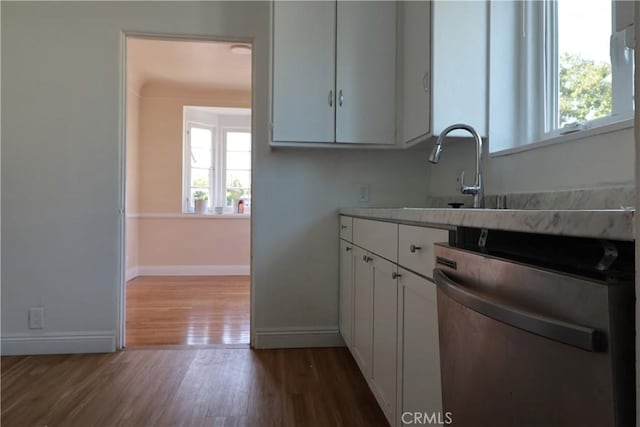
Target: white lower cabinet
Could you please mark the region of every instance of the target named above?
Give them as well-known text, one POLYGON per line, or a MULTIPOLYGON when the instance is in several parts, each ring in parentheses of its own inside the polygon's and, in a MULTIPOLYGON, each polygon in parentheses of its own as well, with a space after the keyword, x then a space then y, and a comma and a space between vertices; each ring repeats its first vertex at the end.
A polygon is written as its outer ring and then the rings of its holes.
POLYGON ((436 285, 430 281, 399 267, 398 278, 398 295, 397 300, 398 330, 397 352, 398 356, 397 387, 397 413, 395 426, 411 425, 414 420, 413 413, 425 414, 440 413, 442 408, 441 382, 436 290, 436 285))
POLYGON ((391 426, 401 426, 415 424, 415 416, 423 418, 427 416, 437 419, 442 407, 436 289, 435 284, 424 276, 429 275, 434 261, 427 254, 432 253, 434 242, 447 240, 448 231, 421 227, 411 227, 412 234, 406 226, 400 226, 400 241, 419 238, 420 256, 407 258, 413 264, 409 267, 417 274, 402 266, 403 252, 401 248, 398 262, 398 251, 389 249, 388 245, 398 245, 397 225, 394 233, 390 233, 390 222, 367 221, 367 233, 362 233, 354 223, 354 244, 340 240, 340 331, 345 341, 391 426), (373 248, 355 246, 364 242, 379 242, 386 242, 373 248), (381 240, 374 237, 379 223, 381 240), (378 246, 383 249, 384 254, 376 254, 378 246), (369 236, 356 241, 356 235, 369 236), (396 255, 395 259, 389 259, 389 254, 396 255))
POLYGON ((354 247, 354 292, 353 315, 353 334, 351 351, 365 378, 369 379, 371 354, 372 317, 373 287, 373 267, 371 263, 371 258, 368 252, 358 247, 354 247))
POLYGON ((353 244, 341 239, 340 244, 340 333, 348 348, 352 348, 353 320, 353 311, 354 273, 354 257, 353 244))
POLYGON ((397 293, 396 265, 380 257, 373 255, 371 263, 373 267, 373 307, 372 330, 372 354, 370 384, 376 398, 391 425, 395 417, 396 397, 396 378, 397 314, 397 293))

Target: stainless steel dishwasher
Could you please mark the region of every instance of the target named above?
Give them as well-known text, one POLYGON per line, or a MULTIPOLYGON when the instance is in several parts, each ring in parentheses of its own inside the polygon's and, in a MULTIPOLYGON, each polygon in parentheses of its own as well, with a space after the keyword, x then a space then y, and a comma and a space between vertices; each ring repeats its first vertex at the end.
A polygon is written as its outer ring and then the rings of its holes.
POLYGON ((443 401, 444 411, 452 413, 453 426, 581 426, 635 426, 635 404, 633 246, 631 242, 610 242, 591 239, 524 236, 519 233, 479 232, 478 244, 474 243, 476 235, 466 229, 466 242, 436 245, 434 278, 438 289, 437 294, 443 401))

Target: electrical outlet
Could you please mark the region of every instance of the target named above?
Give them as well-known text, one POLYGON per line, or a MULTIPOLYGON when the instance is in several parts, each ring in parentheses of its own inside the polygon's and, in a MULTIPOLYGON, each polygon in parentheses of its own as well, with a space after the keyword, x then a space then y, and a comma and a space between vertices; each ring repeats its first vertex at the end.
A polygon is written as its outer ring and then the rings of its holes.
POLYGON ((45 321, 44 316, 44 307, 31 307, 29 310, 28 315, 29 329, 43 329, 45 321))
POLYGON ((369 200, 369 185, 367 184, 361 184, 359 188, 359 196, 358 201, 361 202, 368 202, 369 200))

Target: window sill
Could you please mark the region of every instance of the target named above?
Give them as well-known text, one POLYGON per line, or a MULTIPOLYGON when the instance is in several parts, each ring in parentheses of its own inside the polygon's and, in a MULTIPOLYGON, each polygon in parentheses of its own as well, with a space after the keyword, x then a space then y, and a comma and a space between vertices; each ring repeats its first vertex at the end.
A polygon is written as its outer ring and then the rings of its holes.
POLYGON ((567 142, 610 133, 626 129, 633 128, 634 124, 634 119, 627 119, 616 122, 575 132, 569 134, 551 137, 527 144, 490 153, 490 157, 496 157, 509 155, 567 142))
POLYGON ((137 214, 128 214, 126 218, 153 219, 209 219, 213 220, 226 219, 251 219, 251 213, 237 214, 239 213, 227 214, 206 213, 202 214, 190 213, 139 213, 137 214))

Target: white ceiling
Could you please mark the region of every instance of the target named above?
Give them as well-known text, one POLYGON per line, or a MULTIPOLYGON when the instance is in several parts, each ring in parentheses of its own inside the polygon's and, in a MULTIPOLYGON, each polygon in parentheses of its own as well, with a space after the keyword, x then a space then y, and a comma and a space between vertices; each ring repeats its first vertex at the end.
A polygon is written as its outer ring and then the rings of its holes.
POLYGON ((147 83, 167 83, 194 86, 218 90, 227 90, 250 91, 251 87, 251 55, 240 55, 231 52, 230 47, 237 43, 194 41, 179 41, 130 38, 127 41, 127 76, 129 80, 129 86, 138 91, 147 83))

